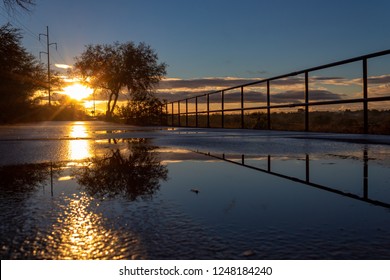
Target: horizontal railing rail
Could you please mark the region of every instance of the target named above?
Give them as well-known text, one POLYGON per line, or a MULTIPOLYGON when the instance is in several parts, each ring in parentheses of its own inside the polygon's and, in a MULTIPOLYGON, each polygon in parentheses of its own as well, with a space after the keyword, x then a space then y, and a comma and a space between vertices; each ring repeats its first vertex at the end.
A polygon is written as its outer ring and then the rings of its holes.
MULTIPOLYGON (((369 109, 368 105, 373 102, 390 101, 390 93, 383 96, 368 97, 368 90, 369 79, 368 72, 368 60, 373 58, 382 57, 390 54, 390 49, 339 61, 286 74, 221 89, 183 99, 167 102, 162 105, 161 112, 163 113, 161 118, 162 124, 173 126, 187 126, 200 127, 200 116, 205 115, 205 123, 202 127, 211 127, 210 120, 211 115, 218 115, 220 119, 220 125, 216 127, 225 127, 225 119, 228 115, 224 113, 230 113, 240 117, 240 128, 246 128, 244 119, 246 112, 257 110, 266 110, 266 114, 267 122, 263 129, 272 129, 271 115, 275 109, 292 108, 301 107, 303 115, 302 129, 309 132, 310 108, 314 106, 320 106, 361 103, 362 105, 362 133, 369 133, 369 122, 368 117, 369 109), (362 92, 360 97, 333 100, 310 100, 309 75, 313 72, 353 63, 362 61, 361 82, 362 92), (300 102, 288 102, 281 104, 271 104, 272 95, 271 92, 272 82, 300 75, 305 75, 302 79, 303 95, 300 102), (245 89, 252 86, 258 86, 265 85, 265 99, 256 103, 264 103, 264 105, 258 106, 245 106, 245 89), (236 100, 237 106, 228 109, 226 98, 228 91, 234 91, 240 97, 236 100), (219 94, 219 101, 210 101, 210 97, 213 97, 219 94), (220 108, 211 108, 210 104, 218 104, 220 108), (192 125, 188 124, 190 116, 195 123, 192 125), (199 109, 201 103, 205 108, 199 109), (193 106, 189 110, 189 104, 193 106), (198 100, 202 99, 206 99, 201 102, 198 100)), ((390 74, 390 70, 384 74, 390 74)))

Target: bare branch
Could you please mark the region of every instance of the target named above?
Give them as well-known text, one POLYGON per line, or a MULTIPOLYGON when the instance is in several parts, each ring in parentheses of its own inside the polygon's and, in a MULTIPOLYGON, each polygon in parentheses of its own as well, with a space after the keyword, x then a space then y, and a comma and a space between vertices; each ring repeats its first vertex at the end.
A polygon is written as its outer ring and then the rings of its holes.
POLYGON ((33 0, 3 0, 4 5, 8 11, 15 10, 13 9, 20 8, 26 11, 31 11, 31 8, 35 5, 35 1, 33 0))

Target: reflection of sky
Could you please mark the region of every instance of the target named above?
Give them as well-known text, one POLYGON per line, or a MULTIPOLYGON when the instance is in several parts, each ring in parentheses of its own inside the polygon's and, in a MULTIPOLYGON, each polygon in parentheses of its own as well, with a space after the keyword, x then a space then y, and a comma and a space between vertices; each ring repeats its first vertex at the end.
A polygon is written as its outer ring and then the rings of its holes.
MULTIPOLYGON (((382 212, 375 218, 388 220, 387 210, 375 207, 302 184, 225 162, 188 162, 169 164, 171 179, 164 190, 169 199, 175 199, 179 201, 183 210, 210 225, 223 225, 222 230, 232 230, 232 225, 237 226, 236 230, 243 235, 250 235, 252 231, 261 228, 263 232, 285 230, 297 233, 303 228, 309 228, 314 231, 325 232, 329 231, 337 240, 337 229, 342 227, 358 229, 364 225, 363 218, 358 216, 368 210, 382 212), (200 190, 198 194, 191 192, 192 188, 200 190)), ((334 174, 327 173, 330 181, 333 177, 331 185, 336 182, 361 183, 353 186, 358 195, 362 189, 363 177, 361 173, 348 175, 344 172, 349 170, 348 166, 343 166, 343 162, 339 161, 334 166, 321 164, 312 167, 317 170, 328 169, 334 174), (337 172, 339 166, 345 167, 337 172)), ((300 172, 301 177, 305 169, 304 163, 298 162, 300 166, 294 166, 295 162, 279 162, 274 162, 276 171, 283 172, 292 169, 300 172)), ((380 190, 379 181, 370 186, 370 194, 379 193, 388 195, 388 191, 380 190)), ((376 195, 372 198, 378 199, 376 195)))
MULTIPOLYGON (((76 164, 68 166, 61 173, 61 177, 54 181, 54 198, 47 192, 38 192, 29 198, 25 209, 12 200, 7 201, 7 208, 23 211, 23 218, 15 219, 9 215, 2 215, 1 225, 12 225, 17 237, 7 232, 3 235, 4 244, 18 249, 14 256, 22 252, 17 246, 23 248, 26 257, 73 259, 124 258, 129 259, 137 255, 154 259, 170 258, 237 259, 246 250, 255 250, 257 259, 282 258, 352 258, 388 257, 390 253, 389 246, 390 218, 388 210, 306 185, 302 183, 240 166, 200 154, 191 153, 188 149, 210 152, 239 163, 244 153, 246 164, 267 170, 269 153, 271 171, 305 180, 307 170, 310 181, 360 195, 364 194, 365 170, 366 163, 368 170, 368 198, 389 202, 389 145, 366 145, 319 140, 282 138, 285 133, 268 134, 243 130, 237 131, 176 129, 160 131, 160 139, 154 138, 150 143, 165 147, 158 150, 160 158, 169 170, 169 180, 162 182, 160 189, 152 200, 132 202, 119 198, 94 199, 87 194, 71 174, 80 167, 76 164), (11 223, 16 220, 20 222, 21 232, 11 223), (308 169, 305 162, 307 153, 310 157, 308 169), (190 189, 197 189, 200 193, 195 193, 190 189)), ((105 128, 106 124, 85 122, 69 124, 69 135, 73 140, 61 140, 72 158, 80 158, 83 152, 90 153, 99 153, 115 147, 121 149, 128 146, 128 141, 101 139, 95 142, 84 138, 90 135, 109 137, 113 135, 92 134, 93 130, 106 131, 120 131, 118 127, 105 128)), ((41 153, 52 153, 51 146, 42 146, 41 153)), ((20 141, 24 146, 35 145, 36 141, 20 141)))

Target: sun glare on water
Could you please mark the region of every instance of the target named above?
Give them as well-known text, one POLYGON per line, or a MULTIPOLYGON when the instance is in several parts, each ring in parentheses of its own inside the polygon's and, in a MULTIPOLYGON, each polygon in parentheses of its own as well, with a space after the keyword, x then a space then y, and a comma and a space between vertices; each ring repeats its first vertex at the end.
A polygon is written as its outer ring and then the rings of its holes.
POLYGON ((64 88, 64 94, 68 95, 71 98, 77 100, 81 100, 85 98, 86 98, 93 93, 93 89, 92 89, 81 84, 75 83, 77 84, 70 85, 64 88))

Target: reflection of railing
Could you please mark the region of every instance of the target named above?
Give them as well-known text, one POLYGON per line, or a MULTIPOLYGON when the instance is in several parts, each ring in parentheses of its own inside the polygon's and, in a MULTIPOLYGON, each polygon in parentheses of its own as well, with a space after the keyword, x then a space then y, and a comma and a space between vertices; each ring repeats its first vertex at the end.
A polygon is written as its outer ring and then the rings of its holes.
POLYGON ((164 118, 162 118, 162 123, 173 126, 211 127, 211 115, 218 115, 220 125, 215 126, 225 128, 226 122, 227 112, 240 117, 240 121, 239 127, 245 128, 245 112, 256 110, 266 110, 266 119, 261 127, 267 129, 272 129, 271 122, 271 111, 286 108, 292 108, 297 107, 302 114, 303 123, 302 127, 305 131, 309 131, 309 108, 315 106, 321 106, 341 104, 361 104, 363 113, 363 125, 362 132, 369 133, 369 110, 368 106, 370 102, 390 101, 390 95, 371 97, 368 96, 368 72, 367 61, 372 58, 383 56, 390 54, 390 49, 383 51, 353 58, 311 68, 279 76, 261 80, 200 95, 180 100, 165 103, 162 107, 161 111, 166 113, 164 118), (359 98, 352 98, 333 100, 311 101, 309 86, 309 73, 316 71, 360 61, 362 62, 362 96, 359 98), (302 102, 297 102, 271 105, 271 82, 275 82, 298 75, 304 75, 303 84, 304 88, 302 102), (245 93, 244 89, 256 85, 266 85, 266 100, 264 100, 264 106, 248 107, 245 106, 245 93), (239 106, 235 108, 226 108, 227 91, 237 90, 240 97, 238 101, 239 106), (212 109, 210 98, 214 98, 217 96, 220 109, 212 109), (190 116, 195 119, 194 124, 190 125, 189 120, 190 116), (205 104, 206 108, 205 110, 198 109, 201 104, 205 104), (200 125, 200 116, 205 116, 201 119, 206 123, 200 125), (190 103, 194 110, 189 108, 190 103))
POLYGON ((241 161, 235 161, 227 158, 224 153, 222 156, 213 155, 209 153, 205 153, 197 151, 194 152, 205 155, 216 159, 221 160, 241 166, 262 172, 282 178, 292 181, 300 183, 319 189, 323 190, 343 196, 362 201, 375 205, 384 207, 390 209, 390 203, 380 201, 371 199, 368 196, 368 154, 366 149, 364 149, 363 154, 363 197, 353 193, 345 192, 334 188, 311 182, 310 179, 310 158, 308 154, 306 154, 305 161, 305 180, 296 177, 290 176, 272 171, 271 166, 271 157, 272 156, 268 155, 267 160, 267 169, 263 169, 255 166, 249 165, 245 163, 245 155, 241 155, 241 161))

